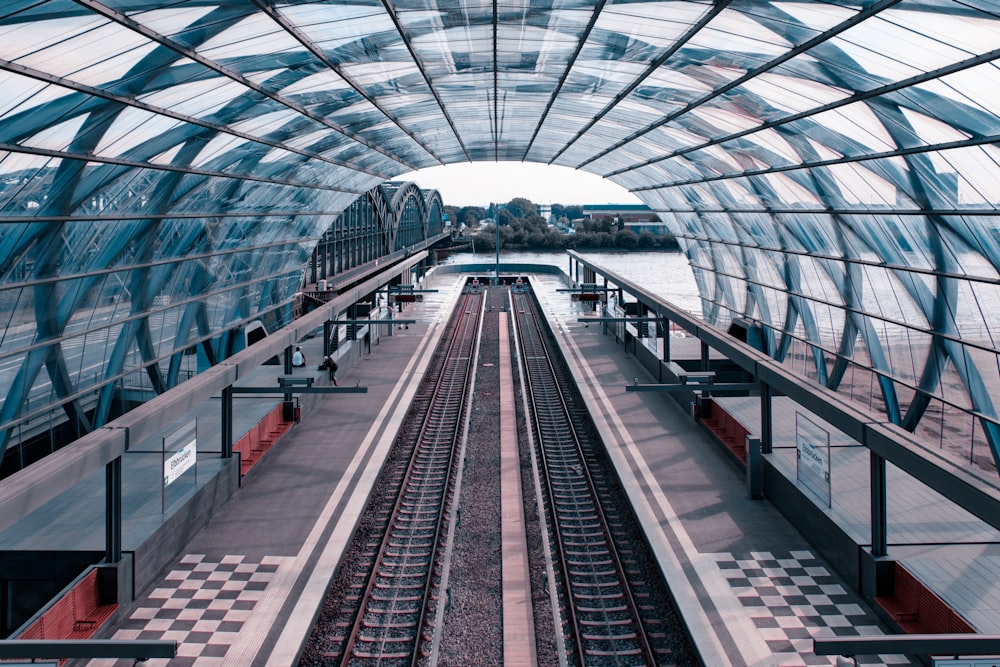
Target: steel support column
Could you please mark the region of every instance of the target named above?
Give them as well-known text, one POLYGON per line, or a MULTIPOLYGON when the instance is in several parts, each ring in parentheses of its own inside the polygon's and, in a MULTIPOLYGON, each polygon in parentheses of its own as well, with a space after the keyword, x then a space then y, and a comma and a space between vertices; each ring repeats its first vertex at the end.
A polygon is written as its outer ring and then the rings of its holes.
POLYGON ((669 363, 671 360, 670 324, 670 319, 665 317, 662 318, 663 342, 663 352, 662 361, 669 363))
POLYGON ((760 407, 761 411, 760 448, 762 454, 770 454, 773 450, 773 417, 772 394, 770 386, 764 382, 760 382, 760 407))
POLYGON ((746 481, 748 497, 753 500, 764 498, 763 485, 763 469, 761 445, 761 439, 746 435, 744 445, 746 449, 747 460, 746 469, 746 481))
POLYGON ((231 458, 233 451, 233 437, 234 433, 233 418, 233 391, 232 384, 223 388, 221 395, 222 400, 221 429, 222 445, 221 443, 222 458, 231 458))
POLYGON ((105 465, 106 486, 105 497, 106 502, 105 521, 105 562, 110 563, 118 563, 122 557, 122 459, 120 455, 105 465))
POLYGON ((876 558, 881 558, 887 556, 887 501, 886 478, 886 462, 884 458, 874 452, 870 452, 871 498, 871 531, 872 555, 876 558))

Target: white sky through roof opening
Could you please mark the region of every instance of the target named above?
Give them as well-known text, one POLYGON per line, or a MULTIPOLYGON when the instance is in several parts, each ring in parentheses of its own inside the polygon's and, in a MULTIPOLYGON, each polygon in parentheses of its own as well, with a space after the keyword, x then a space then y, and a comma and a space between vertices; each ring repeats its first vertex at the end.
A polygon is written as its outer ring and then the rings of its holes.
POLYGON ((590 173, 565 167, 532 163, 508 162, 477 162, 427 168, 401 175, 394 180, 416 182, 422 189, 436 189, 441 193, 444 204, 456 206, 480 205, 486 207, 490 202, 505 203, 516 197, 523 197, 537 204, 632 204, 641 203, 637 197, 611 181, 590 173))

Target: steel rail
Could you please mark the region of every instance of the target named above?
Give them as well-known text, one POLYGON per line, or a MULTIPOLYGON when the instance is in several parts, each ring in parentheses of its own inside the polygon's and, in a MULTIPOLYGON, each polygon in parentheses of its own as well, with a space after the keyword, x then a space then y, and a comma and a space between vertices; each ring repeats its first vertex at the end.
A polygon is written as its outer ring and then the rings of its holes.
POLYGON ((581 427, 560 386, 561 379, 544 345, 545 339, 534 302, 525 294, 515 294, 515 313, 521 341, 526 389, 532 409, 531 419, 538 436, 541 463, 556 540, 558 560, 567 589, 567 622, 581 664, 658 664, 612 532, 609 519, 601 505, 599 490, 607 483, 594 474, 579 437, 581 427))
POLYGON ((391 517, 381 539, 342 658, 342 664, 416 665, 420 656, 419 647, 434 587, 433 570, 449 504, 456 499, 448 498, 455 468, 455 450, 461 435, 473 359, 472 348, 478 332, 481 294, 467 294, 456 315, 455 324, 440 351, 441 371, 424 401, 427 408, 422 414, 414 448, 399 482, 400 490, 390 511, 379 510, 391 517))

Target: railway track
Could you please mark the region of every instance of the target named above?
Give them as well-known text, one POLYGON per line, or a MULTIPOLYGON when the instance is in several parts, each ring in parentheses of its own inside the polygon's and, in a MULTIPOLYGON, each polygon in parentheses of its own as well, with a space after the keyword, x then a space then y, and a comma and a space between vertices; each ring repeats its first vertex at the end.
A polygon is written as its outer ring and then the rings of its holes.
POLYGON ((506 639, 494 585, 501 579, 499 531, 501 521, 493 488, 482 476, 499 454, 499 429, 498 375, 494 364, 501 354, 497 341, 498 312, 512 306, 517 376, 526 399, 519 423, 522 443, 522 477, 537 467, 536 484, 522 483, 523 488, 545 489, 524 499, 524 515, 537 516, 526 536, 533 600, 548 600, 548 610, 534 613, 539 665, 583 666, 696 664, 663 582, 581 399, 530 293, 472 286, 462 297, 446 327, 342 563, 300 665, 396 665, 479 664, 488 644, 493 657, 506 639), (462 494, 463 468, 479 460, 474 490, 462 494), (489 578, 451 571, 453 550, 457 560, 489 578), (465 532, 457 529, 459 512, 465 532), (469 435, 470 421, 479 425, 469 435), (477 363, 484 367, 477 381, 477 363))
POLYGON ((665 625, 664 606, 670 611, 668 594, 656 575, 649 552, 611 468, 604 459, 603 450, 582 401, 578 399, 573 382, 556 355, 534 299, 528 293, 512 293, 521 353, 523 380, 529 400, 536 453, 540 466, 552 544, 552 560, 556 563, 564 587, 561 593, 568 659, 580 665, 673 665, 688 658, 674 653, 678 645, 676 630, 665 625))
POLYGON ((455 464, 464 425, 480 321, 482 294, 465 294, 445 333, 445 344, 439 346, 423 382, 409 412, 423 418, 410 419, 380 477, 381 482, 366 513, 360 548, 352 551, 352 562, 341 566, 338 576, 340 592, 338 609, 332 623, 327 622, 321 654, 322 664, 403 666, 416 664, 421 654, 420 645, 438 584, 433 570, 442 557, 441 540, 446 529, 455 479, 455 464))

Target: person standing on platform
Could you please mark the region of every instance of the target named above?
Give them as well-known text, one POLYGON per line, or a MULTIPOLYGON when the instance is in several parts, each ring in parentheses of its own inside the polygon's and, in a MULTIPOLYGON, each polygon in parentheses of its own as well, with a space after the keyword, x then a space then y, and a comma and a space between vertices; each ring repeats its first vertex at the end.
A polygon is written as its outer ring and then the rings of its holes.
POLYGON ((306 359, 304 354, 301 348, 297 346, 292 356, 292 367, 304 367, 306 364, 306 359))
POLYGON ((324 364, 328 372, 331 383, 335 386, 339 386, 336 377, 336 373, 339 367, 337 363, 331 355, 327 355, 324 360, 324 364))

